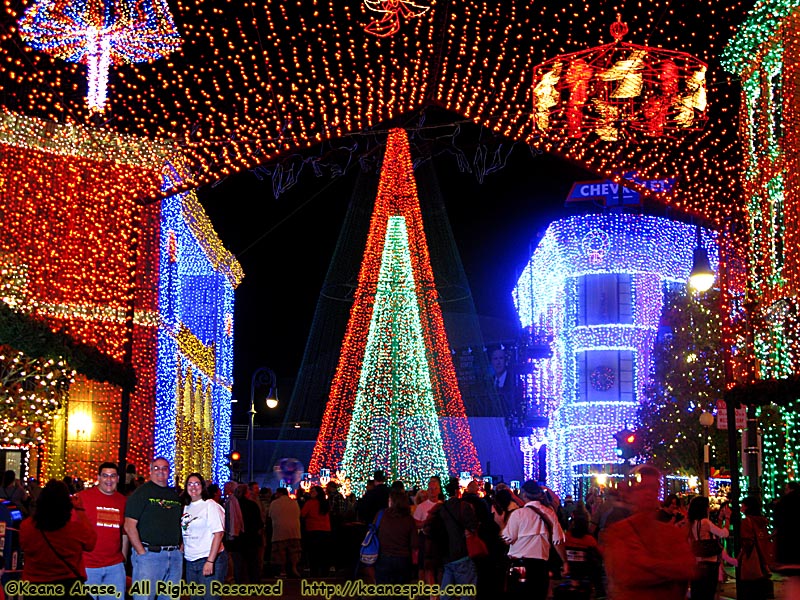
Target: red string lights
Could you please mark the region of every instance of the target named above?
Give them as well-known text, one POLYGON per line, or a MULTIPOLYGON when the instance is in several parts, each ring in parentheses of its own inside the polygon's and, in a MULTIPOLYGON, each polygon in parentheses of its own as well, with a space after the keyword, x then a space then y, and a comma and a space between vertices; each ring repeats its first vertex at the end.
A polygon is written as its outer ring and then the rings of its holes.
MULTIPOLYGON (((687 52, 706 64, 709 124, 688 139, 621 140, 613 143, 595 139, 544 139, 538 131, 532 114, 535 66, 555 54, 576 52, 597 45, 597 34, 615 20, 617 9, 599 1, 568 0, 556 3, 532 3, 526 0, 436 2, 423 15, 403 21, 398 31, 389 37, 376 37, 363 30, 369 14, 362 3, 290 1, 237 5, 203 0, 177 0, 173 14, 184 41, 181 50, 158 62, 134 64, 111 73, 108 92, 115 98, 107 126, 121 132, 174 141, 187 155, 187 188, 274 160, 290 152, 371 127, 428 104, 435 104, 513 139, 525 140, 618 182, 622 172, 638 171, 643 180, 678 179, 668 202, 680 209, 703 214, 715 221, 723 218, 738 193, 733 180, 739 151, 730 123, 739 96, 716 59, 751 3, 702 0, 674 10, 661 0, 625 6, 621 14, 637 43, 687 52)), ((84 119, 87 112, 79 93, 84 84, 80 68, 26 48, 15 29, 23 7, 13 4, 2 13, 0 83, 7 107, 24 114, 45 116, 55 121, 84 119)), ((670 70, 664 65, 664 85, 669 88, 670 70)), ((580 68, 572 75, 581 81, 580 68)))
MULTIPOLYGON (((0 256, 12 257, 17 274, 11 295, 13 308, 46 323, 54 331, 59 331, 117 361, 122 361, 127 337, 126 313, 129 302, 134 301, 133 364, 138 378, 132 397, 129 461, 142 465, 152 457, 153 403, 155 384, 155 329, 156 325, 159 204, 137 207, 135 199, 145 196, 154 183, 155 173, 133 157, 147 154, 136 149, 135 139, 121 149, 120 139, 89 138, 86 128, 48 124, 16 115, 11 130, 6 130, 0 155, 0 203, 6 217, 0 220, 0 256), (139 251, 133 257, 131 240, 139 235, 139 251), (131 299, 133 276, 140 291, 131 299), (137 231, 134 216, 138 214, 141 231, 137 231)), ((75 389, 75 406, 94 402, 97 423, 119 423, 119 388, 83 379, 75 389)), ((59 451, 48 453, 51 470, 67 459, 83 478, 95 476, 90 466, 98 454, 94 451, 77 456, 78 447, 64 443, 59 451)), ((99 434, 107 425, 97 428, 105 458, 116 458, 116 435, 99 434)))

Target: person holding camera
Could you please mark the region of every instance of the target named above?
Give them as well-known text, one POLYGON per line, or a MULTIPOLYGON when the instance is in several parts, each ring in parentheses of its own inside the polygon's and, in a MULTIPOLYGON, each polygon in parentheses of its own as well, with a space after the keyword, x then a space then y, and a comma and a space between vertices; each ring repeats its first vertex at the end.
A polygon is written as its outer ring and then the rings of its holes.
POLYGON ((534 600, 546 600, 549 592, 550 576, 549 558, 552 546, 560 557, 563 564, 562 574, 566 576, 570 572, 564 547, 565 535, 554 510, 546 502, 544 492, 535 481, 529 480, 521 487, 521 495, 526 502, 524 506, 512 512, 502 533, 502 537, 509 546, 508 554, 512 563, 513 574, 517 580, 522 597, 534 600))

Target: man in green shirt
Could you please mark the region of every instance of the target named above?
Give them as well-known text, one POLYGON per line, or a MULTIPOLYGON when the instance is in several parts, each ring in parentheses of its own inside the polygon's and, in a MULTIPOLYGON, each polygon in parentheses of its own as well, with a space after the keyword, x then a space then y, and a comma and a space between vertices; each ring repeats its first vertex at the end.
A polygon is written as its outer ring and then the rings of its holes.
POLYGON ((181 549, 181 524, 182 506, 177 491, 168 485, 170 477, 170 465, 164 457, 158 457, 150 464, 150 480, 135 490, 128 499, 125 510, 125 532, 128 536, 132 550, 131 559, 133 568, 131 594, 135 600, 152 600, 157 597, 169 598, 169 592, 157 593, 166 584, 180 585, 183 565, 183 555, 181 549))

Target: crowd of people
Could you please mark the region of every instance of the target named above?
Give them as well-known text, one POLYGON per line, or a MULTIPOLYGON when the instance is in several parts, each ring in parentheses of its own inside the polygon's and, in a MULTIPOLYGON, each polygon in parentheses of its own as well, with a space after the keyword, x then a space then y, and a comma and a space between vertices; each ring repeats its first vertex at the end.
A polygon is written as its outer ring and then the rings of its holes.
POLYGON ((739 565, 746 599, 769 598, 770 565, 781 561, 789 586, 795 585, 799 562, 794 542, 799 487, 791 483, 774 509, 777 528, 777 561, 766 555, 772 539, 758 497, 747 497, 742 503, 741 547, 734 558, 719 541, 729 537, 731 512, 726 504, 712 514, 708 498, 696 495, 686 507, 675 495, 660 503, 661 473, 650 465, 635 466, 627 486, 589 494, 584 501, 558 497, 552 490, 534 481, 526 481, 519 490, 472 481, 462 489, 458 480, 430 476, 425 489, 407 489, 402 481, 388 482, 385 472, 376 470, 363 496, 343 496, 336 481, 291 493, 285 488, 260 488, 257 483, 227 482, 222 489, 195 472, 173 488, 170 463, 158 457, 150 464, 148 481, 128 477, 121 483, 115 463, 101 463, 94 486, 72 490, 67 481, 52 480, 31 495, 8 473, 0 493, 31 513, 20 525, 20 544, 24 554, 22 580, 33 586, 26 592, 50 597, 111 599, 128 595, 136 600, 179 595, 209 599, 248 589, 222 586, 255 584, 277 578, 357 578, 376 584, 424 583, 441 585, 441 600, 448 600, 448 585, 460 586, 460 597, 547 599, 553 576, 598 598, 668 600, 684 600, 689 590, 692 600, 714 600, 724 572, 720 564, 739 565), (380 551, 374 564, 362 564, 358 553, 369 523, 376 525, 380 551), (764 554, 762 570, 747 570, 754 552, 764 554), (483 542, 480 552, 474 550, 474 537, 483 542))

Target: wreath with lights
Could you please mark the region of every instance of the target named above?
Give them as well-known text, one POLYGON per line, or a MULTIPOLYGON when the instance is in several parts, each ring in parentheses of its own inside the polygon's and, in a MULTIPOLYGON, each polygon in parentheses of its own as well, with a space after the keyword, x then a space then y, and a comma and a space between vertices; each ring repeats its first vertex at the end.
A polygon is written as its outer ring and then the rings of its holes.
POLYGON ((593 389, 600 392, 605 392, 610 390, 614 386, 616 378, 612 368, 605 366, 601 366, 594 369, 590 375, 590 383, 593 389))

